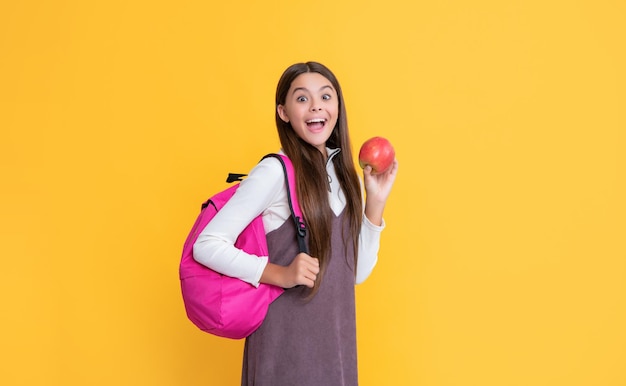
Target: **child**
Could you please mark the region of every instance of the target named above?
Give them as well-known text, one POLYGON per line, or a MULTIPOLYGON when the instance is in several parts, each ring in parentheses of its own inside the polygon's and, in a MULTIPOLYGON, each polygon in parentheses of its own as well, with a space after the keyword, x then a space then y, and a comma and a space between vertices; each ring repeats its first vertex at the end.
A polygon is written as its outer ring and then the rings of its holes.
POLYGON ((282 168, 277 159, 265 159, 252 169, 233 197, 201 233, 194 246, 194 258, 215 271, 238 278, 257 286, 262 282, 286 288, 284 293, 271 304, 264 322, 245 342, 242 378, 242 385, 283 386, 358 385, 354 286, 367 278, 376 264, 381 231, 384 227, 383 210, 398 170, 397 160, 385 174, 372 175, 369 165, 362 171, 366 195, 363 201, 360 181, 354 165, 342 92, 336 77, 324 65, 314 62, 295 64, 286 69, 279 81, 276 94, 276 122, 283 153, 289 157, 295 169, 298 201, 305 217, 309 254, 299 253, 293 223, 290 216, 282 168), (251 256, 233 246, 238 234, 260 213, 263 217, 270 257, 251 256))

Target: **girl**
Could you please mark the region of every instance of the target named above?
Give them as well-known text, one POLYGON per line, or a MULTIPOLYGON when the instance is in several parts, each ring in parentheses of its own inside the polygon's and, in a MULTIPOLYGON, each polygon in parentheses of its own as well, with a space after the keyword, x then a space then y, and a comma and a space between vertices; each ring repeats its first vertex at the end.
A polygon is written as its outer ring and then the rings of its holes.
POLYGON ((335 75, 321 63, 309 62, 295 64, 286 69, 279 81, 276 94, 276 122, 283 153, 289 157, 295 169, 298 200, 305 219, 310 254, 299 253, 289 209, 282 168, 277 159, 265 159, 252 169, 233 197, 201 233, 194 246, 194 259, 222 274, 239 278, 256 286, 263 282, 287 289, 270 307, 262 326, 245 340, 242 385, 283 386, 358 385, 354 286, 367 278, 376 264, 381 231, 384 227, 383 210, 398 170, 397 160, 385 174, 372 175, 369 165, 362 171, 366 199, 362 198, 361 184, 354 165, 342 92, 335 75), (262 215, 268 241, 269 257, 251 256, 233 246, 238 235, 258 214, 262 215))

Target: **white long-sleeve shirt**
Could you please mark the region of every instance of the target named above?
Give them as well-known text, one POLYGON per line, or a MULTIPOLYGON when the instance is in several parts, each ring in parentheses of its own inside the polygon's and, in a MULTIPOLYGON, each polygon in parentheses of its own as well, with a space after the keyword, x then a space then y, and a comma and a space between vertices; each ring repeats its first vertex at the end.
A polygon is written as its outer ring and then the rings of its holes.
MULTIPOLYGON (((193 248, 194 259, 200 263, 219 273, 240 279, 258 287, 262 274, 268 262, 268 256, 257 256, 249 254, 234 246, 237 237, 254 218, 261 214, 266 234, 280 227, 291 216, 282 166, 277 159, 269 157, 258 163, 241 183, 236 192, 200 234, 193 248)), ((373 224, 364 216, 359 237, 358 258, 356 277, 356 284, 361 283, 369 276, 377 262, 377 257, 380 244, 380 234, 386 225, 377 226, 373 224)), ((331 160, 341 149, 327 149, 328 159, 326 167, 330 183, 329 200, 331 208, 336 215, 340 214, 346 205, 346 199, 337 179, 334 166, 331 160)))

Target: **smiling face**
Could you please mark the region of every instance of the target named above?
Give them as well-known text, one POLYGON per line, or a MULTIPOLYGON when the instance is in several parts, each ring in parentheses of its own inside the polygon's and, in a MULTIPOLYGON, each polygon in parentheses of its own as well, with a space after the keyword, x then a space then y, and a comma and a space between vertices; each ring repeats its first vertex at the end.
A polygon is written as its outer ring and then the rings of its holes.
POLYGON ((339 110, 339 99, 336 91, 329 80, 321 74, 314 72, 308 72, 297 76, 291 84, 284 103, 277 106, 277 111, 282 121, 290 123, 295 133, 304 141, 314 146, 324 154, 327 141, 334 129, 337 122, 339 110))

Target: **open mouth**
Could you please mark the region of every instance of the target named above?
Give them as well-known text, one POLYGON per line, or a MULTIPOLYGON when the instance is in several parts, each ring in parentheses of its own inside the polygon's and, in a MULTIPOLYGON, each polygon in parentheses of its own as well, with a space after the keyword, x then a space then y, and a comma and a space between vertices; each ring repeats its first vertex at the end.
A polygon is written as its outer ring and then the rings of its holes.
POLYGON ((323 129, 326 123, 326 119, 318 118, 314 119, 308 120, 306 121, 307 127, 311 130, 319 130, 323 129))

